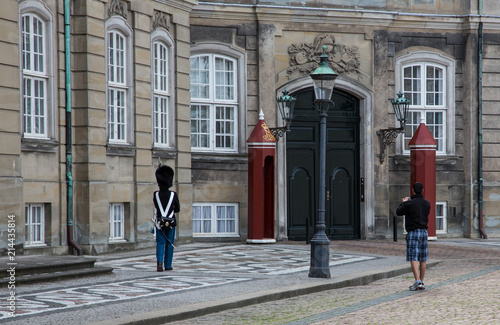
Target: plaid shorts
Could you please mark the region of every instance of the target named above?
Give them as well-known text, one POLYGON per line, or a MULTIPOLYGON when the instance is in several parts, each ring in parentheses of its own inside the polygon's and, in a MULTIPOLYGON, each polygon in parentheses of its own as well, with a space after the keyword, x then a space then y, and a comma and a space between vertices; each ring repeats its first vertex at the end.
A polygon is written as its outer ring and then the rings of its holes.
POLYGON ((428 260, 428 233, 426 229, 418 229, 409 231, 406 237, 407 244, 406 259, 408 261, 418 261, 423 262, 428 260))

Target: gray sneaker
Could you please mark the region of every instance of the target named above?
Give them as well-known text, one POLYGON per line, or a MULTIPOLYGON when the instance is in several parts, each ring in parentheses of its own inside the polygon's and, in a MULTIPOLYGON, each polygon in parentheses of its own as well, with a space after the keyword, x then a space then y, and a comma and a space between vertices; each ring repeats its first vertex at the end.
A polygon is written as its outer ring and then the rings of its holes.
POLYGON ((420 283, 418 285, 418 290, 425 290, 425 286, 423 282, 421 280, 420 283))
POLYGON ((422 282, 418 280, 416 281, 415 282, 411 287, 410 285, 409 290, 411 291, 415 291, 419 290, 419 286, 421 283, 422 282))

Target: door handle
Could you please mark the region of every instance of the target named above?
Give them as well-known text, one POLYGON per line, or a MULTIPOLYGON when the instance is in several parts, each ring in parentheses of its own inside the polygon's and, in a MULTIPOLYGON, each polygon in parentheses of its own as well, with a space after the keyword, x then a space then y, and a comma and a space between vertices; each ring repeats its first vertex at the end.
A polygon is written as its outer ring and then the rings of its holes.
POLYGON ((360 183, 360 200, 361 202, 365 202, 365 182, 364 178, 361 178, 360 183))
POLYGON ((330 199, 330 192, 331 191, 327 190, 327 195, 326 198, 328 202, 330 199))

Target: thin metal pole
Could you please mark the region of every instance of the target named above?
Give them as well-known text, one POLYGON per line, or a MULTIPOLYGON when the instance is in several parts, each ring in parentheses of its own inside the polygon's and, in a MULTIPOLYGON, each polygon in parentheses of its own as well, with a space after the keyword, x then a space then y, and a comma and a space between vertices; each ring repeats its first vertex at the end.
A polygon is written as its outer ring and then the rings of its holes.
MULTIPOLYGON (((483 68, 483 23, 480 21, 478 29, 478 91, 478 160, 478 208, 479 228, 480 234, 483 239, 487 239, 487 235, 484 229, 483 220, 483 149, 483 133, 482 118, 483 120, 482 89, 483 84, 482 80, 483 76, 482 72, 483 68)), ((480 2, 480 15, 482 11, 482 2, 480 2)))
POLYGON ((71 63, 70 58, 71 56, 70 41, 71 36, 70 31, 70 0, 64 0, 64 24, 65 46, 65 82, 66 104, 66 171, 67 193, 67 239, 69 247, 73 247, 77 252, 78 255, 83 255, 83 250, 73 238, 73 189, 72 166, 72 149, 71 102, 72 95, 71 94, 71 63))
POLYGON ((325 184, 326 162, 326 123, 327 111, 324 107, 326 103, 320 103, 322 107, 320 113, 320 136, 319 134, 320 142, 319 171, 319 184, 318 193, 319 197, 318 202, 318 212, 317 231, 325 232, 326 227, 325 222, 325 184))
POLYGON ((393 216, 393 241, 396 242, 397 242, 398 238, 396 237, 398 237, 397 226, 397 216, 393 216))

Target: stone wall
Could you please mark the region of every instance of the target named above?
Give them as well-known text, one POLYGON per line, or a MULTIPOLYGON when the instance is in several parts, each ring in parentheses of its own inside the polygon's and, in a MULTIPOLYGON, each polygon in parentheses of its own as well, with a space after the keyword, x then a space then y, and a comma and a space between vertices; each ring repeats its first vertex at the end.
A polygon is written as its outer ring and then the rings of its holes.
POLYGON ((20 217, 24 215, 22 166, 21 161, 21 123, 19 110, 20 106, 20 95, 18 90, 20 85, 19 66, 19 51, 18 6, 16 1, 9 1, 3 4, 0 21, 2 30, 0 34, 0 57, 0 96, 1 100, 0 105, 0 207, 1 213, 0 217, 2 221, 0 225, 0 250, 2 251, 8 248, 16 248, 18 252, 22 249, 22 244, 24 240, 24 220, 20 217), (14 216, 13 224, 15 231, 15 237, 8 236, 9 216, 14 216))
POLYGON ((130 66, 133 80, 131 87, 133 94, 130 107, 133 111, 131 138, 124 147, 106 143, 106 98, 105 25, 116 13, 110 12, 110 6, 115 2, 91 1, 82 1, 76 13, 77 27, 75 39, 76 52, 81 54, 75 59, 82 82, 74 84, 83 99, 75 109, 82 118, 75 121, 78 125, 75 140, 80 160, 74 162, 79 177, 75 183, 78 190, 75 197, 78 241, 89 251, 95 253, 155 245, 151 232, 151 219, 153 215, 153 192, 157 189, 154 172, 160 163, 170 165, 176 172, 174 190, 178 192, 182 209, 179 215, 178 240, 191 241, 191 231, 185 229, 191 224, 191 191, 190 153, 189 100, 188 94, 189 86, 189 11, 192 4, 186 1, 183 6, 172 6, 153 1, 120 2, 125 6, 124 18, 131 31, 133 65, 130 66), (165 149, 153 148, 152 131, 152 107, 151 34, 159 28, 172 38, 175 58, 172 73, 176 72, 175 81, 176 87, 173 94, 176 120, 173 124, 174 147, 165 149), (109 203, 125 203, 125 241, 109 242, 109 203))
MULTIPOLYGON (((154 172, 159 163, 171 165, 176 171, 174 190, 178 191, 182 208, 179 218, 180 229, 186 229, 177 234, 180 241, 192 241, 191 205, 192 201, 189 96, 189 59, 190 55, 189 14, 195 2, 184 1, 171 5, 155 1, 77 0, 72 3, 71 32, 73 178, 74 194, 74 237, 86 254, 140 247, 154 246, 150 221, 153 214, 153 191, 157 189, 154 172), (106 124, 106 24, 116 16, 130 29, 131 53, 133 60, 127 68, 131 73, 129 109, 133 111, 128 123, 131 127, 127 144, 123 146, 114 146, 107 143, 106 124), (173 149, 153 149, 151 110, 151 33, 159 28, 172 37, 175 56, 173 70, 176 87, 171 95, 174 99, 173 149), (109 216, 111 203, 123 203, 125 210, 125 241, 113 243, 109 241, 109 216)), ((28 254, 52 253, 59 254, 68 252, 66 237, 66 170, 64 36, 64 9, 62 1, 49 0, 45 1, 7 1, 0 19, 3 31, 0 42, 2 78, 0 88, 2 93, 1 116, 0 188, 3 194, 0 204, 3 218, 13 214, 16 218, 16 241, 18 248, 28 254), (21 103, 19 65, 19 10, 28 3, 49 13, 51 17, 52 34, 48 35, 53 56, 48 59, 53 93, 48 94, 50 117, 54 122, 50 125, 49 140, 21 139, 21 103), (24 205, 29 203, 43 204, 45 209, 45 246, 24 247, 24 205)), ((7 242, 7 223, 0 225, 3 251, 7 242)))
MULTIPOLYGON (((484 230, 488 237, 496 237, 500 236, 500 172, 499 168, 500 164, 500 128, 499 105, 500 97, 498 93, 498 88, 500 84, 500 71, 499 67, 500 57, 500 53, 499 34, 485 30, 483 37, 483 69, 482 79, 483 81, 482 104, 483 160, 482 170, 483 168, 483 208, 482 213, 484 217, 483 224, 484 230)), ((476 233, 479 226, 479 221, 476 214, 472 227, 476 233)), ((477 186, 474 186, 474 192, 475 198, 479 194, 477 186)))

